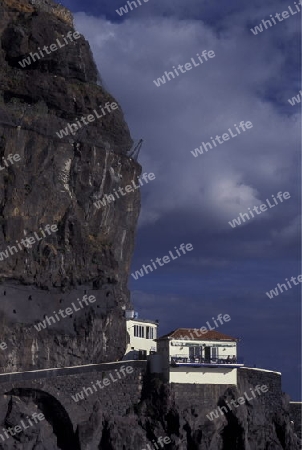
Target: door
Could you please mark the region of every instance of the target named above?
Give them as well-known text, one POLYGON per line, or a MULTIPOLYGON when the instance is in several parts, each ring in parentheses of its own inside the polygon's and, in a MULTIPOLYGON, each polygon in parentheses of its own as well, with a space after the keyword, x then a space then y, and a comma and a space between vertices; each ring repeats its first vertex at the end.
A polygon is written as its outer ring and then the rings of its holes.
POLYGON ((211 354, 211 347, 205 347, 205 360, 206 362, 210 362, 211 354))
POLYGON ((146 360, 147 358, 147 351, 145 350, 139 350, 139 355, 138 359, 141 360, 146 360))

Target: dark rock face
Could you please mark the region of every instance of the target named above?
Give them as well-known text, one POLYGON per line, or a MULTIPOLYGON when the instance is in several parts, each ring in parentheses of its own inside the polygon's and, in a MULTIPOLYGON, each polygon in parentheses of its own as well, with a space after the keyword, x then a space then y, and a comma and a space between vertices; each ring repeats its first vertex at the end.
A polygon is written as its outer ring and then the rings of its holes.
POLYGON ((295 432, 300 439, 302 439, 302 403, 300 402, 290 402, 290 410, 291 424, 295 432))
POLYGON ((98 83, 98 73, 88 44, 82 36, 51 53, 49 47, 59 39, 61 45, 70 31, 74 34, 71 13, 48 0, 27 1, 1 0, 0 5, 0 158, 18 154, 21 159, 0 170, 0 251, 4 252, 22 239, 33 236, 47 225, 57 224, 58 231, 49 235, 29 247, 10 251, 7 257, 0 257, 0 273, 1 319, 0 342, 5 341, 10 348, 0 352, 1 369, 6 371, 74 365, 118 359, 123 355, 126 339, 125 325, 122 319, 123 309, 130 306, 127 281, 134 240, 134 233, 140 207, 140 195, 138 190, 99 208, 93 204, 103 196, 129 184, 140 175, 140 166, 125 155, 133 144, 120 107, 102 115, 100 107, 115 101, 98 83), (96 303, 40 332, 29 326, 36 321, 42 321, 44 316, 69 305, 85 294, 97 296, 96 303), (56 132, 92 113, 94 109, 101 117, 83 126, 76 134, 59 138, 56 132), (41 58, 29 56, 41 50, 47 44, 49 54, 42 50, 41 58), (18 63, 27 57, 31 63, 23 68, 18 63))

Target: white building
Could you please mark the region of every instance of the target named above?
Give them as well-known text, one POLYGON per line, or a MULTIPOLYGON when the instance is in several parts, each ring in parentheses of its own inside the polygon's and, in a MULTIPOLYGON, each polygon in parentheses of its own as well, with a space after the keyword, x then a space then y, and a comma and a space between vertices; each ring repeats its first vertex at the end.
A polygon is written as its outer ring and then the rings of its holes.
POLYGON ((129 343, 128 341, 125 355, 123 359, 126 360, 138 360, 147 359, 148 355, 156 353, 157 347, 156 341, 157 335, 158 322, 152 321, 150 320, 138 319, 136 314, 132 311, 126 311, 126 326, 129 337, 129 343))
POLYGON ((244 365, 237 362, 237 339, 216 331, 207 331, 202 333, 199 329, 191 329, 179 328, 157 339, 157 352, 162 356, 163 372, 165 381, 172 383, 205 384, 237 384, 237 368, 244 365))

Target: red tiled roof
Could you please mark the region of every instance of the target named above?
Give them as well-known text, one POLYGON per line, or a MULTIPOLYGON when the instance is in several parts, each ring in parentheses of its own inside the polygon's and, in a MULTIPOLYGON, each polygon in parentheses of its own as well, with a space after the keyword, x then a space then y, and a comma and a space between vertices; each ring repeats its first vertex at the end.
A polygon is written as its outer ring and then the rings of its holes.
POLYGON ((182 340, 180 339, 195 340, 224 340, 237 341, 238 339, 225 334, 219 332, 215 330, 209 330, 203 333, 200 329, 184 328, 178 328, 165 335, 162 336, 155 340, 169 339, 182 340), (196 333, 193 332, 196 331, 196 333))

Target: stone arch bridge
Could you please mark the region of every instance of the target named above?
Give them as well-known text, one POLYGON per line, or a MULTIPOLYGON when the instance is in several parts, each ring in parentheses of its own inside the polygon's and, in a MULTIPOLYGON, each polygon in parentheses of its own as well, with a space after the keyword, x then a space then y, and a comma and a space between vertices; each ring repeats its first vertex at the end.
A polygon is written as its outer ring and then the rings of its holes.
POLYGON ((44 415, 46 420, 50 423, 57 438, 58 447, 64 450, 81 450, 77 430, 79 424, 88 422, 96 402, 100 404, 102 409, 110 414, 117 414, 123 416, 132 406, 140 401, 147 361, 124 361, 114 363, 94 364, 82 366, 1 374, 0 379, 1 403, 9 402, 13 395, 27 403, 31 401, 44 415), (97 381, 102 383, 103 389, 98 387, 97 381), (81 399, 76 395, 82 393, 81 399), (107 378, 106 386, 103 382, 107 378))

